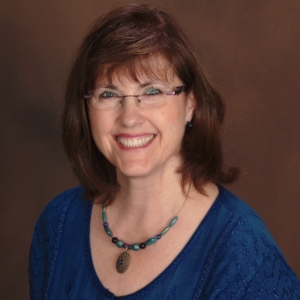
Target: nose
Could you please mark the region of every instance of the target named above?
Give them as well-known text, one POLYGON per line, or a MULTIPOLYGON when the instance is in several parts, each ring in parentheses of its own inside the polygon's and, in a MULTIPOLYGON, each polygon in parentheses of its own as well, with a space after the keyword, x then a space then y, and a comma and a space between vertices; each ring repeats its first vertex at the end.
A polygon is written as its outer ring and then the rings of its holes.
POLYGON ((122 98, 120 102, 123 106, 125 102, 125 98, 131 97, 135 97, 134 98, 137 104, 140 104, 141 102, 140 98, 139 100, 140 95, 126 95, 122 96, 122 98))
POLYGON ((123 97, 122 102, 122 106, 119 110, 120 113, 119 120, 122 125, 126 127, 134 127, 144 122, 144 118, 143 113, 139 106, 140 100, 139 100, 137 95, 127 95, 123 97))

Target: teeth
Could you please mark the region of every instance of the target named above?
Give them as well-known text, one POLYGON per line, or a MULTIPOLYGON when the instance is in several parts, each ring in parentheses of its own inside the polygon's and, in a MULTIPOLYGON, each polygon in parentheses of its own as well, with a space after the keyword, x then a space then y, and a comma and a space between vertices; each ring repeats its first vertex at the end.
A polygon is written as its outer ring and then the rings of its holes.
POLYGON ((141 137, 130 138, 118 137, 116 138, 119 143, 126 147, 138 147, 143 146, 150 142, 154 137, 153 133, 152 135, 141 137))

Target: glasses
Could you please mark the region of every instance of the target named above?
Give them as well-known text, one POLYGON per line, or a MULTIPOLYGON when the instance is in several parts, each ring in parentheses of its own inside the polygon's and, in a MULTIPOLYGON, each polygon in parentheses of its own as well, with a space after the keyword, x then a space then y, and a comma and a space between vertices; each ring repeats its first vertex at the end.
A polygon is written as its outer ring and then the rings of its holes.
POLYGON ((164 91, 163 89, 151 87, 146 89, 143 94, 139 95, 122 95, 115 91, 112 91, 102 87, 90 92, 83 97, 87 100, 88 105, 91 109, 107 111, 116 109, 122 106, 126 97, 134 97, 137 103, 140 108, 159 108, 167 103, 167 96, 178 95, 185 91, 185 86, 180 86, 176 87, 174 91, 164 91))

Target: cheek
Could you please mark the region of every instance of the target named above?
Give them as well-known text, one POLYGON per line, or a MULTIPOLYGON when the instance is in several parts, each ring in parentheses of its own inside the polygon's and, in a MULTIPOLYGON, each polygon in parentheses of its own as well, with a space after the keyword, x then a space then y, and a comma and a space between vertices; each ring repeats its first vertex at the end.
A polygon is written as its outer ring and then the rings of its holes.
POLYGON ((168 124, 172 129, 177 130, 181 128, 185 128, 186 120, 186 108, 184 104, 185 103, 177 103, 177 105, 169 106, 168 110, 166 111, 164 115, 165 117, 165 124, 168 124))
POLYGON ((167 133, 166 139, 167 138, 170 144, 175 143, 181 142, 182 139, 185 131, 186 121, 185 107, 183 105, 181 106, 177 105, 179 106, 174 107, 174 106, 170 107, 161 114, 159 119, 157 124, 160 124, 161 131, 167 133))
POLYGON ((115 123, 113 117, 109 112, 93 111, 90 110, 89 113, 90 122, 91 126, 91 130, 97 132, 106 132, 111 129, 112 124, 114 124, 115 123))
POLYGON ((104 146, 103 144, 105 141, 112 128, 114 122, 112 122, 112 118, 106 114, 102 114, 98 112, 90 112, 89 115, 90 119, 90 123, 92 135, 95 142, 100 151, 102 150, 100 149, 104 146))

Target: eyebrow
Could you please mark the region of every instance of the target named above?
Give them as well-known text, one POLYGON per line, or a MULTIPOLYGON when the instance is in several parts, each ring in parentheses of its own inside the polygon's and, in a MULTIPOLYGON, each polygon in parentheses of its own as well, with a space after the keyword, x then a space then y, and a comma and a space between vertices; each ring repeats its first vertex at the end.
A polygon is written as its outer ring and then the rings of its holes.
POLYGON ((138 86, 140 86, 140 88, 142 88, 155 84, 161 84, 165 85, 165 83, 161 81, 155 80, 151 80, 153 81, 147 81, 149 82, 142 83, 138 86))
MULTIPOLYGON (((153 85, 154 84, 160 84, 165 85, 165 83, 161 81, 155 80, 152 80, 142 83, 139 84, 139 88, 142 88, 153 85)), ((97 88, 106 88, 114 90, 119 90, 117 86, 113 85, 99 84, 97 88)))

